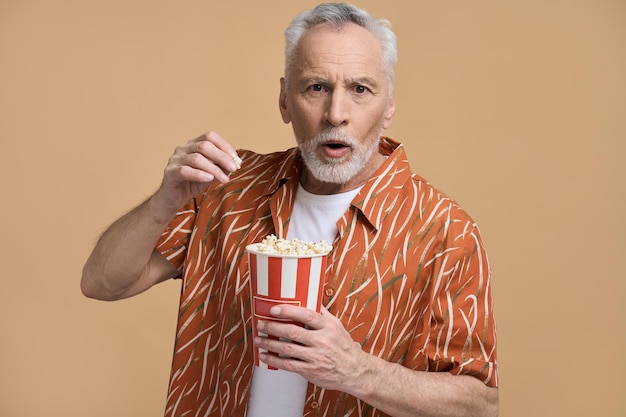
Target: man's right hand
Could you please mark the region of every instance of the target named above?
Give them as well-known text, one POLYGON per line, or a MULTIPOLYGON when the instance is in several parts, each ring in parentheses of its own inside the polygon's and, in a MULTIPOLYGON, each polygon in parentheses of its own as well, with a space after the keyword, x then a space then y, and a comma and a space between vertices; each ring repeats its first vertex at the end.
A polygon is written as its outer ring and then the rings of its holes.
POLYGON ((234 160, 237 156, 235 149, 217 133, 209 132, 177 147, 174 153, 170 158, 164 172, 162 184, 153 197, 154 201, 163 211, 163 216, 172 216, 190 199, 204 192, 212 182, 216 180, 222 183, 228 182, 230 173, 236 171, 238 167, 234 160))

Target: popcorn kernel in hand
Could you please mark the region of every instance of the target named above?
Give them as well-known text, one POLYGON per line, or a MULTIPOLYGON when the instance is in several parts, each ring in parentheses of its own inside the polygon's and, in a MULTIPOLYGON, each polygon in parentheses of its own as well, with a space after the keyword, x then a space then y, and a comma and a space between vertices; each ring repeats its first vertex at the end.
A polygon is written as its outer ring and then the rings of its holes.
POLYGON ((240 169, 241 167, 242 162, 243 162, 241 158, 237 155, 233 158, 233 160, 237 167, 237 169, 240 169))

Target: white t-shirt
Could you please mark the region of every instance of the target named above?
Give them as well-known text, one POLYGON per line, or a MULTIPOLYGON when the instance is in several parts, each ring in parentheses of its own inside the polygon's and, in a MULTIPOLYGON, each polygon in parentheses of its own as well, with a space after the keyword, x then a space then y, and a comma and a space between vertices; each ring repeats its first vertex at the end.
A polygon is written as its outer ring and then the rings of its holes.
POLYGON ((289 228, 287 236, 288 239, 297 238, 306 241, 312 241, 325 240, 327 243, 332 244, 337 234, 337 228, 336 223, 340 219, 350 206, 351 202, 361 189, 361 187, 347 192, 337 194, 325 195, 319 195, 310 193, 299 185, 295 200, 289 228))
MULTIPOLYGON (((308 381, 298 374, 280 370, 270 370, 263 368, 255 367, 253 373, 246 417, 302 417, 308 381)), ((318 195, 307 192, 300 184, 297 191, 293 210, 286 239, 296 238, 306 241, 315 241, 324 240, 331 245, 337 233, 337 222, 349 208, 352 200, 360 190, 360 188, 343 193, 328 195, 318 195)))

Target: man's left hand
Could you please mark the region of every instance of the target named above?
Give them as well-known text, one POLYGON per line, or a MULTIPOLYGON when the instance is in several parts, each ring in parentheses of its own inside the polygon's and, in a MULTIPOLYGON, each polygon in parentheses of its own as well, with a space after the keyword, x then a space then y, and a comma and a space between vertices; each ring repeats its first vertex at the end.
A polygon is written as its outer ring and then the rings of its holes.
POLYGON ((290 323, 274 321, 261 321, 258 328, 262 333, 288 340, 276 340, 265 337, 256 337, 254 343, 261 348, 279 355, 262 353, 259 358, 270 366, 300 374, 310 382, 324 388, 347 392, 361 380, 360 376, 365 372, 368 354, 363 352, 359 344, 353 340, 340 321, 323 307, 320 313, 306 308, 289 305, 280 305, 271 308, 270 313, 277 318, 303 323, 305 327, 290 323))

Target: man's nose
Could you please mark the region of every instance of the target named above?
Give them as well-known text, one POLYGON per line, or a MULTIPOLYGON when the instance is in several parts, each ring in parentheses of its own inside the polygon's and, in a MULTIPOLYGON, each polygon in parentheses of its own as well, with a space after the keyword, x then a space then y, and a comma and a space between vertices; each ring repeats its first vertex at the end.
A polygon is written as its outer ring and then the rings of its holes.
POLYGON ((328 101, 326 111, 326 119, 329 124, 336 127, 346 124, 348 122, 349 110, 349 98, 347 92, 340 89, 335 89, 330 95, 328 101))

